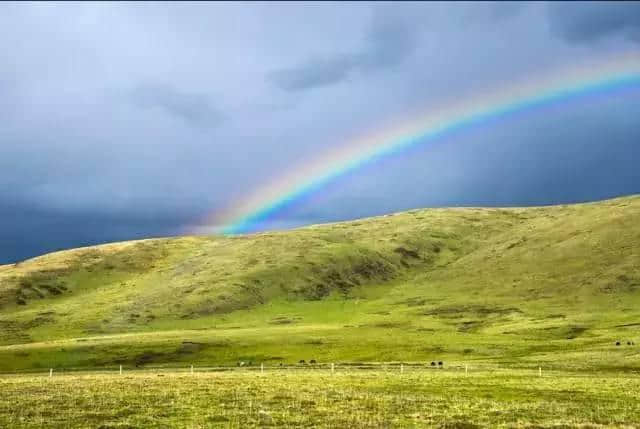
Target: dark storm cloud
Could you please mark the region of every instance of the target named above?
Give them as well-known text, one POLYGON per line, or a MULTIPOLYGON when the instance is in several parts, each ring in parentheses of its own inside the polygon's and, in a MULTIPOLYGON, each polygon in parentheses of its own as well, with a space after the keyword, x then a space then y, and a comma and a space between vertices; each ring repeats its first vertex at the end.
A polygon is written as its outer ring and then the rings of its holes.
POLYGON ((573 42, 587 42, 613 35, 621 35, 640 42, 640 2, 634 1, 617 2, 613 1, 607 2, 553 2, 549 4, 549 16, 552 29, 566 39, 573 42))
POLYGON ((137 87, 131 91, 131 96, 134 103, 144 108, 158 108, 191 124, 199 126, 213 126, 219 123, 222 119, 222 114, 217 109, 213 107, 209 98, 204 94, 182 92, 170 85, 157 85, 144 84, 137 87))
POLYGON ((281 89, 294 92, 336 84, 347 80, 354 74, 359 72, 364 73, 373 72, 395 66, 399 64, 412 53, 415 48, 414 34, 410 23, 406 20, 401 20, 378 12, 374 16, 371 26, 361 50, 350 53, 338 53, 331 57, 311 59, 304 63, 293 67, 276 70, 268 74, 268 79, 281 89))
POLYGON ((0 245, 0 264, 17 261, 48 252, 70 248, 93 245, 108 242, 164 236, 178 235, 184 232, 179 226, 194 220, 192 218, 141 216, 112 216, 97 212, 59 213, 28 206, 8 204, 0 207, 0 218, 12 227, 0 229, 1 236, 0 245))

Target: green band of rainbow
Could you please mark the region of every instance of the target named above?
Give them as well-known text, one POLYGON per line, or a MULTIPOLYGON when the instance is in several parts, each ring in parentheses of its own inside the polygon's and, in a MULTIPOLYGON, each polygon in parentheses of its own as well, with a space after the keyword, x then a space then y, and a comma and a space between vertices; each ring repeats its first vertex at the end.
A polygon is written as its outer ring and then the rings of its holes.
POLYGON ((279 182, 269 188, 263 190, 265 195, 260 202, 260 189, 255 197, 224 216, 222 233, 235 234, 255 231, 268 220, 290 208, 297 202, 324 188, 330 183, 354 171, 383 158, 402 153, 412 147, 436 140, 456 132, 492 121, 505 119, 517 114, 551 106, 566 100, 578 99, 640 88, 640 63, 635 56, 633 62, 626 61, 614 71, 606 70, 595 78, 581 79, 578 83, 548 86, 542 90, 534 85, 531 89, 518 87, 516 91, 512 89, 503 96, 489 102, 480 102, 475 105, 452 110, 434 119, 419 119, 405 128, 355 144, 350 149, 333 155, 321 161, 307 172, 302 169, 298 175, 279 182))

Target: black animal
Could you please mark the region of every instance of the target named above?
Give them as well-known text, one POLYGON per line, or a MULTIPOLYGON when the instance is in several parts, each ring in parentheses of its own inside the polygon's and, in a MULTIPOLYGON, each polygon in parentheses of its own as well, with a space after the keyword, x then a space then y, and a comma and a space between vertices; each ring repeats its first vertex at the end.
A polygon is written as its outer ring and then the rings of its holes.
POLYGON ((306 363, 304 359, 303 359, 299 361, 299 364, 305 364, 306 363))
POLYGON ((436 366, 436 362, 432 361, 431 364, 431 366, 436 366))
POLYGON ((311 364, 315 364, 317 363, 315 359, 312 359, 308 362, 311 364))
POLYGON ((615 345, 618 346, 622 345, 621 344, 620 341, 617 341, 615 345))
POLYGON ((443 366, 443 362, 441 361, 439 361, 438 364, 438 366, 443 366))

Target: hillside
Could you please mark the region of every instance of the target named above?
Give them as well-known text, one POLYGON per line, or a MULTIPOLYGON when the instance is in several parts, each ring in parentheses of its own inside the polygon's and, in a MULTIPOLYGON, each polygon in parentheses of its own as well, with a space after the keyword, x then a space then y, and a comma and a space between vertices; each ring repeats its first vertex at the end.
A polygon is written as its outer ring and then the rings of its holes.
POLYGON ((639 195, 595 203, 553 207, 424 209, 356 221, 308 227, 290 231, 231 237, 185 237, 118 243, 49 254, 13 265, 0 266, 0 371, 52 367, 90 367, 116 365, 234 364, 240 360, 271 363, 294 363, 301 359, 324 361, 461 361, 527 367, 541 363, 562 367, 617 369, 640 368, 640 199, 639 195))

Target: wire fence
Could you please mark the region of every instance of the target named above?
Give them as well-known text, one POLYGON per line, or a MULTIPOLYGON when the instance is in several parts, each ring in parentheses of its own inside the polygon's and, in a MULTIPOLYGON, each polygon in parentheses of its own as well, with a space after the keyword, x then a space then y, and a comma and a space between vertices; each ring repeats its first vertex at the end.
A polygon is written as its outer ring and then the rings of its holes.
POLYGON ((602 371, 550 366, 507 367, 488 363, 449 363, 441 361, 428 362, 349 362, 278 364, 239 362, 235 365, 219 366, 205 364, 157 366, 113 365, 101 367, 66 367, 36 368, 24 370, 7 372, 0 372, 0 376, 21 375, 41 375, 50 377, 67 374, 112 374, 121 375, 129 373, 142 374, 157 374, 236 373, 279 373, 283 374, 290 373, 312 372, 336 374, 351 374, 373 372, 405 374, 420 373, 436 373, 441 372, 462 374, 466 375, 473 374, 523 374, 536 375, 540 377, 553 374, 569 374, 573 376, 592 376, 596 374, 602 374, 602 371))

